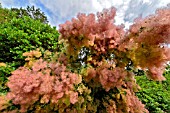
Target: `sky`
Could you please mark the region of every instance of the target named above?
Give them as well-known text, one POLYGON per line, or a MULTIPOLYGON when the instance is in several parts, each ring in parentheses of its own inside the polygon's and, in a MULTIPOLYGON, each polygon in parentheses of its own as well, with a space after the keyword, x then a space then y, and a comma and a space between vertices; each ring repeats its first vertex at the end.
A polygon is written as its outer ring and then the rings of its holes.
POLYGON ((28 6, 35 6, 36 8, 40 8, 42 12, 44 12, 48 19, 51 26, 56 26, 58 29, 58 25, 61 24, 65 23, 66 20, 71 20, 71 18, 76 17, 76 16, 79 12, 88 14, 90 13, 94 13, 99 12, 103 10, 103 8, 109 8, 112 6, 116 7, 117 11, 115 19, 115 24, 119 25, 120 24, 124 23, 126 28, 127 28, 132 24, 134 19, 140 16, 145 17, 151 14, 154 14, 156 9, 158 8, 165 7, 169 2, 170 4, 170 0, 0 0, 0 2, 4 8, 20 8, 20 7, 24 8, 28 6))

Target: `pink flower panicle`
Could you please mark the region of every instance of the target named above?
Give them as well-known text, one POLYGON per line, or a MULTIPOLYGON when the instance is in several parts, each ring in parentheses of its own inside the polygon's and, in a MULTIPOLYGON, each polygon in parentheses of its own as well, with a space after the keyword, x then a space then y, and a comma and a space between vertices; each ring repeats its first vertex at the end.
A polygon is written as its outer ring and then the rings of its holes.
POLYGON ((74 90, 74 84, 79 84, 81 81, 79 75, 69 72, 64 65, 57 63, 48 63, 46 62, 41 59, 36 61, 32 67, 32 69, 26 68, 28 67, 21 67, 14 71, 10 77, 8 82, 7 85, 10 89, 10 91, 7 95, 7 98, 13 102, 14 104, 18 104, 21 105, 21 111, 24 112, 33 104, 41 98, 40 101, 42 103, 47 103, 50 101, 53 103, 57 103, 60 99, 64 97, 64 95, 70 95, 70 103, 75 104, 78 100, 78 95, 74 90), (57 73, 55 71, 59 70, 57 73))
POLYGON ((117 26, 113 24, 114 22, 114 18, 116 13, 116 9, 113 7, 109 8, 111 9, 104 9, 103 12, 97 13, 97 19, 96 19, 94 14, 84 15, 86 14, 79 13, 77 16, 77 18, 74 18, 70 21, 68 21, 64 24, 60 24, 59 32, 61 33, 61 38, 67 40, 67 42, 69 45, 67 49, 74 48, 80 50, 80 48, 84 46, 89 47, 99 53, 106 53, 109 49, 113 49, 116 48, 124 34, 124 32, 123 27, 117 26), (109 48, 108 46, 109 44, 109 48))
POLYGON ((162 75, 168 61, 170 61, 170 48, 166 45, 170 44, 170 8, 166 6, 166 8, 159 9, 157 10, 155 15, 151 15, 143 19, 141 18, 136 19, 135 23, 131 26, 129 31, 126 36, 124 42, 120 43, 119 50, 127 51, 129 57, 133 62, 135 66, 135 67, 139 67, 144 70, 148 72, 149 79, 150 78, 158 81, 165 80, 165 79, 162 75))
POLYGON ((126 75, 127 75, 125 71, 120 68, 117 67, 112 70, 106 69, 108 68, 99 69, 98 73, 99 75, 99 79, 102 85, 105 89, 107 91, 109 91, 111 88, 118 87, 118 88, 121 87, 122 83, 123 85, 123 81, 126 75))

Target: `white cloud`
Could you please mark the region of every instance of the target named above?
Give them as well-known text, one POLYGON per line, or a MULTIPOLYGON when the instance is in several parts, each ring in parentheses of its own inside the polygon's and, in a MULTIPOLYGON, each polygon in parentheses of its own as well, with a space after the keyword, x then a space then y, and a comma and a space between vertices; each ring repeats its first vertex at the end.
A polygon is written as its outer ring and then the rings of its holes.
MULTIPOLYGON (((76 16, 78 12, 85 13, 95 13, 99 11, 102 11, 103 8, 108 8, 112 6, 116 7, 117 9, 117 16, 115 17, 116 21, 116 24, 126 23, 126 29, 133 21, 133 19, 140 15, 141 15, 144 17, 150 14, 153 14, 158 7, 167 6, 165 5, 169 3, 168 0, 27 0, 28 5, 33 5, 38 8, 39 7, 43 5, 43 8, 47 9, 45 10, 43 9, 41 9, 47 16, 50 22, 50 24, 54 25, 58 25, 59 23, 63 23, 67 20, 70 20, 71 18, 76 16), (47 10, 50 11, 48 12, 44 12, 47 10)), ((8 6, 15 6, 22 5, 19 1, 19 0, 0 0, 3 6, 11 8, 8 6)), ((24 1, 25 0, 20 0, 22 1, 24 1)))
POLYGON ((93 10, 93 8, 91 0, 63 0, 65 1, 61 0, 50 0, 50 2, 46 0, 40 0, 43 5, 44 3, 44 7, 45 6, 53 12, 53 14, 57 14, 55 15, 60 14, 57 16, 60 16, 62 18, 68 18, 68 16, 75 16, 78 12, 82 12, 86 13, 94 11, 93 10))
POLYGON ((127 29, 129 25, 132 24, 133 20, 140 15, 144 16, 144 17, 150 14, 153 14, 158 7, 165 6, 168 2, 165 0, 119 0, 121 1, 115 0, 63 0, 50 0, 50 2, 46 0, 40 0, 42 4, 46 7, 51 11, 52 11, 53 15, 51 22, 56 22, 55 25, 65 22, 66 20, 70 20, 71 18, 76 16, 78 12, 85 13, 95 13, 99 11, 102 11, 103 8, 108 8, 112 6, 116 7, 117 9, 117 16, 115 17, 116 23, 117 24, 125 23, 127 29), (54 21, 57 20, 59 21, 54 21))
POLYGON ((116 11, 118 11, 116 19, 116 23, 118 23, 119 24, 124 22, 123 20, 123 16, 124 16, 123 12, 127 9, 128 1, 131 1, 129 0, 123 0, 120 2, 121 1, 109 0, 63 0, 50 0, 50 2, 46 0, 40 0, 41 3, 52 12, 51 23, 56 25, 62 22, 62 23, 69 19, 70 20, 71 18, 76 16, 78 12, 85 13, 95 13, 104 9, 102 8, 110 8, 111 6, 115 6, 118 10, 116 11), (58 20, 58 22, 56 21, 57 20, 58 20), (56 23, 54 23, 55 21, 56 23), (56 18, 56 20, 55 19, 56 18))
POLYGON ((51 11, 52 15, 51 19, 50 19, 52 24, 56 25, 60 23, 62 23, 69 19, 70 20, 71 18, 76 16, 78 12, 87 13, 94 12, 95 8, 94 10, 92 2, 91 0, 49 0, 51 1, 43 0, 39 0, 45 7, 51 11))

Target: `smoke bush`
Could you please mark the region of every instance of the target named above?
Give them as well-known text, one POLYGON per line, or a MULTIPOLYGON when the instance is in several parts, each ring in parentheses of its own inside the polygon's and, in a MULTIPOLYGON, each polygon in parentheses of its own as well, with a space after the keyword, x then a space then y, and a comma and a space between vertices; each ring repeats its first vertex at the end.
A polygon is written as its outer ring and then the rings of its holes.
MULTIPOLYGON (((26 112, 29 107, 39 100, 41 104, 42 103, 50 103, 48 102, 56 103, 62 98, 66 96, 69 97, 70 100, 69 100, 71 104, 75 104, 78 100, 78 93, 74 91, 74 86, 75 84, 79 84, 81 81, 80 76, 74 73, 69 72, 64 65, 63 65, 59 63, 54 63, 45 61, 41 58, 39 59, 34 61, 31 67, 21 67, 16 70, 12 72, 12 76, 9 77, 9 81, 6 85, 10 88, 10 92, 6 95, 8 99, 12 100, 13 103, 17 105, 17 104, 21 105, 21 109, 20 112, 26 112)), ((34 53, 32 51, 29 53, 25 53, 24 55, 30 56, 34 53)), ((33 54, 36 55, 38 54, 33 54)))
POLYGON ((58 54, 55 60, 45 60, 45 58, 40 58, 40 53, 36 52, 25 53, 24 55, 29 57, 25 60, 28 60, 24 67, 21 67, 14 71, 7 84, 11 91, 7 94, 7 98, 11 100, 15 104, 19 104, 21 107, 20 112, 25 112, 32 109, 40 112, 49 111, 47 112, 55 111, 62 113, 70 112, 71 113, 85 113, 89 112, 98 113, 149 113, 140 100, 136 97, 135 92, 139 90, 139 86, 136 84, 135 75, 133 70, 140 69, 144 70, 150 79, 161 81, 166 79, 162 75, 165 68, 166 64, 170 59, 170 48, 163 46, 170 43, 170 8, 159 9, 156 14, 143 19, 136 19, 135 23, 130 27, 129 31, 125 31, 122 24, 118 26, 114 24, 114 18, 116 14, 116 9, 112 7, 109 9, 105 9, 101 12, 97 13, 97 19, 93 13, 88 15, 80 13, 74 18, 72 20, 60 25, 59 32, 61 33, 60 40, 62 40, 65 46, 65 50, 58 54), (84 64, 80 66, 76 64, 78 60, 79 55, 84 47, 88 51, 85 57, 80 58, 84 64), (42 102, 46 107, 41 107, 42 102), (132 67, 132 71, 128 69, 132 67))
MULTIPOLYGON (((84 79, 88 85, 94 92, 93 92, 96 97, 95 99, 101 102, 104 98, 108 97, 107 102, 104 101, 104 104, 100 104, 98 105, 107 108, 101 112, 118 113, 139 113, 148 112, 144 107, 144 106, 138 99, 135 95, 134 92, 138 90, 139 88, 134 78, 134 74, 127 69, 131 66, 133 70, 138 69, 144 70, 147 74, 148 78, 159 81, 166 80, 162 75, 167 63, 170 59, 170 48, 164 45, 170 44, 170 36, 169 38, 170 30, 170 10, 167 6, 167 8, 158 9, 155 15, 152 15, 145 18, 140 18, 136 19, 134 23, 127 32, 123 29, 123 25, 118 26, 114 24, 114 18, 116 14, 116 9, 113 7, 109 9, 104 9, 103 12, 97 13, 97 19, 93 13, 88 15, 79 13, 76 18, 74 18, 70 21, 68 21, 64 24, 60 24, 59 32, 61 33, 60 39, 64 39, 66 46, 66 54, 68 57, 70 63, 75 62, 82 48, 87 48, 89 52, 86 56, 82 58, 82 62, 83 60, 86 68, 82 69, 81 73, 84 79), (113 90, 112 96, 107 96, 113 90), (104 91, 99 88, 103 87, 104 91)), ((103 109, 100 107, 97 109, 103 109)))

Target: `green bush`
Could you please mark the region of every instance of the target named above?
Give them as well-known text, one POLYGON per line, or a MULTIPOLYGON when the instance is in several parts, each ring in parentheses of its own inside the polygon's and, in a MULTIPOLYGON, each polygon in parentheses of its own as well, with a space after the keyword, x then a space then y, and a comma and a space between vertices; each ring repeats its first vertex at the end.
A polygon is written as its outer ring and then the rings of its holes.
POLYGON ((1 50, 0 58, 0 62, 6 62, 15 63, 16 67, 24 64, 24 58, 22 55, 23 53, 27 51, 34 50, 37 48, 42 48, 53 52, 58 51, 59 47, 58 46, 58 38, 59 34, 54 26, 52 29, 51 26, 47 24, 44 24, 37 20, 34 20, 28 17, 23 16, 25 17, 21 18, 18 18, 18 19, 14 17, 11 21, 6 22, 0 25, 0 52, 1 50))
POLYGON ((13 17, 17 16, 15 15, 17 14, 8 9, 4 8, 3 9, 0 5, 0 24, 4 23, 5 22, 10 21, 13 17))
POLYGON ((170 111, 170 86, 169 88, 170 84, 170 69, 168 66, 167 69, 165 73, 164 74, 165 78, 166 76, 166 81, 159 82, 148 80, 146 76, 136 76, 137 82, 140 85, 141 89, 140 91, 136 93, 136 94, 141 101, 146 105, 146 107, 150 112, 151 113, 169 113, 170 111))
POLYGON ((22 8, 22 6, 19 10, 19 8, 11 8, 12 12, 15 12, 16 13, 16 17, 19 18, 23 17, 24 16, 28 16, 33 19, 36 20, 38 20, 42 23, 46 23, 44 24, 48 23, 47 17, 45 16, 44 12, 40 12, 42 11, 38 8, 37 10, 34 6, 29 7, 31 6, 27 6, 26 8, 22 8))
POLYGON ((6 93, 7 91, 8 93, 8 87, 7 89, 6 82, 8 81, 8 77, 12 74, 10 73, 15 70, 15 68, 11 66, 13 65, 11 64, 5 64, 5 66, 3 66, 1 65, 5 63, 0 63, 0 95, 2 95, 6 93))

